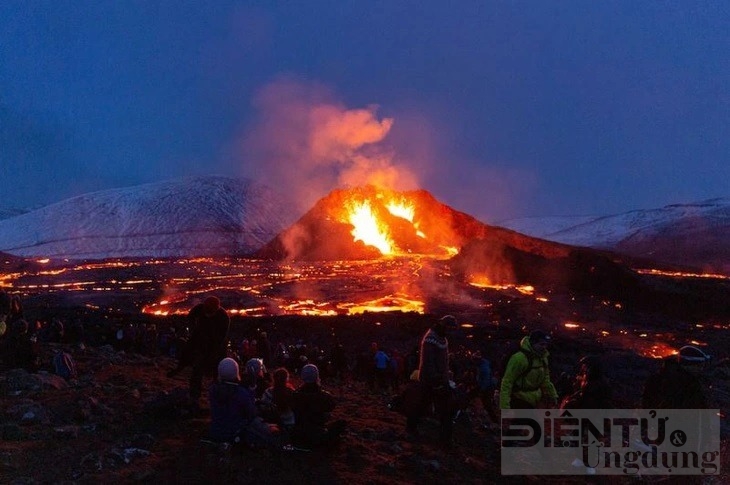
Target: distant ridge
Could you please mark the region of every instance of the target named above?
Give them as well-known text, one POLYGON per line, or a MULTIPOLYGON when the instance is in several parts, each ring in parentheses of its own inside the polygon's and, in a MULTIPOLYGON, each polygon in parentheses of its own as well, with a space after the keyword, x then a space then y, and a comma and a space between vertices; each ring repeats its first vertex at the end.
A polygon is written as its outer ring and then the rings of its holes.
POLYGON ((217 176, 191 177, 85 194, 0 221, 0 250, 17 256, 80 259, 94 259, 134 257, 180 257, 222 255, 241 255, 251 253, 273 237, 296 218, 297 214, 291 213, 293 205, 286 197, 263 185, 250 180, 217 176))
POLYGON ((536 237, 572 245, 613 251, 637 258, 648 259, 663 263, 696 268, 702 271, 730 274, 730 198, 716 198, 695 203, 669 205, 658 209, 636 210, 614 215, 600 216, 526 218, 501 221, 499 225, 536 237))

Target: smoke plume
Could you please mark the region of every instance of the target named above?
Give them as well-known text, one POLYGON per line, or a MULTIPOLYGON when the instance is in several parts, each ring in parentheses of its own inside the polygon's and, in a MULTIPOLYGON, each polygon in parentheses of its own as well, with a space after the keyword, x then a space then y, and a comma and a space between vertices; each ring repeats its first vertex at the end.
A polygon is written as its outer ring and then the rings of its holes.
POLYGON ((393 153, 384 142, 394 123, 394 118, 378 117, 376 105, 352 109, 336 100, 335 96, 322 85, 283 77, 267 85, 258 92, 254 99, 257 117, 253 125, 244 138, 241 149, 244 167, 248 174, 287 193, 298 201, 301 209, 307 209, 317 200, 337 187, 373 184, 400 190, 415 188, 418 184, 408 168, 395 162, 393 153))

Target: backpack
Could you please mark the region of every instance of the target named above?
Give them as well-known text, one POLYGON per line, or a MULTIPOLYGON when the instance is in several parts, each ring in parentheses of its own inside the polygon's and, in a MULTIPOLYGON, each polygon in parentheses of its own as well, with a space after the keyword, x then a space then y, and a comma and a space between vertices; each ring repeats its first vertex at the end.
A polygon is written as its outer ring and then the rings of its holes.
POLYGON ((520 347, 518 343, 516 347, 511 349, 504 355, 498 370, 500 383, 503 377, 509 361, 512 356, 518 352, 522 352, 526 356, 528 361, 528 365, 526 369, 517 376, 514 380, 514 382, 518 382, 526 376, 533 368, 533 356, 526 352, 520 347))
POLYGON ((74 379, 77 378, 77 374, 74 360, 69 352, 59 351, 54 354, 52 364, 53 362, 54 373, 62 377, 66 380, 74 379))

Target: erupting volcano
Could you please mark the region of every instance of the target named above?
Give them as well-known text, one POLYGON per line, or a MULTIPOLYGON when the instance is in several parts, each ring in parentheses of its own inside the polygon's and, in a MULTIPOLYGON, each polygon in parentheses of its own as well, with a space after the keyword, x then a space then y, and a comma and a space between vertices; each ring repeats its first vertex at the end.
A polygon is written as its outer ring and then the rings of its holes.
POLYGON ((438 201, 426 190, 399 192, 370 186, 360 188, 335 190, 316 204, 309 212, 255 254, 257 258, 285 261, 367 260, 416 257, 447 261, 453 272, 466 282, 481 285, 527 285, 538 284, 544 288, 556 287, 594 291, 618 289, 623 294, 636 288, 634 273, 605 255, 589 249, 580 249, 523 235, 506 229, 487 225, 438 201))
POLYGON ((567 246, 520 235, 512 231, 486 225, 470 216, 441 203, 425 190, 399 192, 370 185, 358 188, 335 190, 317 202, 314 207, 290 227, 255 253, 255 257, 276 260, 351 260, 420 255, 440 259, 445 259, 455 256, 463 245, 472 240, 490 237, 516 248, 546 256, 567 255, 567 246))

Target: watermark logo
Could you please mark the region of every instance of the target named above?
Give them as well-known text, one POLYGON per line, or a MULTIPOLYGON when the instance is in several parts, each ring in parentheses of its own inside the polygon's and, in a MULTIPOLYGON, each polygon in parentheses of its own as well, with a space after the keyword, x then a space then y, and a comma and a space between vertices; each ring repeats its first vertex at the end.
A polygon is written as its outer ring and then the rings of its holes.
POLYGON ((720 473, 720 427, 719 410, 700 409, 686 410, 516 410, 502 410, 501 463, 502 475, 552 475, 575 474, 619 475, 716 475, 720 473))

